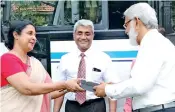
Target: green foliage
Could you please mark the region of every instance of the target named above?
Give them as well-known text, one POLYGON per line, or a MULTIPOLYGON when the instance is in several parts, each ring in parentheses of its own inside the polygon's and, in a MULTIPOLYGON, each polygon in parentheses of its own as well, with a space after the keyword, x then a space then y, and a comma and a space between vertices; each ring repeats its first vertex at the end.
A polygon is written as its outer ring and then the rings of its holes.
POLYGON ((12 20, 22 20, 27 19, 33 22, 35 26, 36 24, 36 26, 47 25, 48 23, 48 21, 46 21, 46 16, 49 16, 45 14, 41 15, 41 12, 38 12, 35 10, 37 7, 42 5, 41 2, 42 1, 12 1, 12 7, 16 7, 16 10, 12 10, 11 19, 12 20))
MULTIPOLYGON (((12 7, 16 7, 16 10, 12 10, 11 16, 11 20, 20 20, 27 19, 32 21, 36 26, 46 25, 50 24, 49 23, 48 19, 45 19, 50 15, 45 14, 41 14, 41 12, 37 12, 36 10, 32 10, 42 5, 43 3, 49 5, 49 4, 54 7, 57 1, 31 1, 27 0, 29 1, 12 1, 12 7)), ((93 1, 93 3, 82 1, 80 1, 79 4, 79 8, 80 18, 83 18, 90 19, 95 23, 99 23, 99 21, 101 21, 101 11, 98 1, 97 4, 93 1), (84 6, 88 6, 89 3, 90 7, 91 8, 87 8, 84 6), (93 5, 96 4, 97 6, 93 5)), ((65 6, 64 12, 65 10, 65 15, 64 20, 65 18, 64 24, 67 25, 72 23, 71 14, 71 8, 66 8, 65 6)), ((175 1, 172 1, 172 20, 175 25, 175 1)), ((65 5, 66 5, 71 1, 67 1, 65 5)))

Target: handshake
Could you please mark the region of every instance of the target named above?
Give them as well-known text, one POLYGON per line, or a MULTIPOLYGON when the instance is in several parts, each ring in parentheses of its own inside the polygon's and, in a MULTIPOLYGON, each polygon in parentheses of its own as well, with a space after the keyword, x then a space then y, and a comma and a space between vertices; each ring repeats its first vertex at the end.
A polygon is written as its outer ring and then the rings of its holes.
POLYGON ((111 83, 103 83, 105 82, 98 84, 100 83, 89 82, 85 80, 81 79, 71 79, 73 80, 69 80, 65 81, 65 90, 61 90, 61 91, 70 92, 82 92, 86 90, 93 92, 94 92, 95 95, 99 97, 104 97, 106 96, 105 92, 105 88, 106 84, 113 84, 111 83))

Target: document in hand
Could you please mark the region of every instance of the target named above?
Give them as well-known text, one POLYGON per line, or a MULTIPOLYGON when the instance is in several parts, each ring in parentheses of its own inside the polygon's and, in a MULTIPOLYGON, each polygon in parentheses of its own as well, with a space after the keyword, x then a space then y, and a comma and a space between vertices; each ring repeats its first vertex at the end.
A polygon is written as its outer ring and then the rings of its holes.
POLYGON ((93 87, 99 85, 99 83, 91 82, 92 81, 81 80, 81 87, 84 89, 89 91, 94 92, 94 91, 93 87))

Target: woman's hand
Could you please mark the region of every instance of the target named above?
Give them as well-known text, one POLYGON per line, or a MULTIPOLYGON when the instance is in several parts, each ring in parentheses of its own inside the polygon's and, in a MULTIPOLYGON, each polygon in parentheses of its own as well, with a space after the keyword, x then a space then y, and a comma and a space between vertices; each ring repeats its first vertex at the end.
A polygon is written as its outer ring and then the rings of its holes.
POLYGON ((65 83, 67 91, 73 92, 77 92, 86 91, 84 89, 80 87, 80 79, 71 79, 73 80, 69 80, 65 81, 65 83))

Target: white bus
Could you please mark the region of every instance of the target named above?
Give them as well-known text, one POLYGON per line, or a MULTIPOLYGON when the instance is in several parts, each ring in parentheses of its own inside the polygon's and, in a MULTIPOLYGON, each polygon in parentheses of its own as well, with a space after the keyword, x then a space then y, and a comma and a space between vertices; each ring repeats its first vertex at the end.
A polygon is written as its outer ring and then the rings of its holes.
MULTIPOLYGON (((34 22, 37 27, 37 34, 38 42, 33 51, 32 50, 32 55, 36 56, 43 64, 47 70, 51 75, 53 82, 57 80, 56 70, 59 65, 60 60, 62 55, 75 49, 76 46, 73 40, 72 32, 74 23, 78 20, 83 18, 92 20, 94 24, 95 28, 95 37, 92 46, 94 48, 103 51, 108 54, 111 58, 113 63, 113 68, 118 74, 122 80, 129 78, 130 74, 130 68, 132 60, 137 56, 138 46, 131 46, 127 36, 124 32, 123 24, 124 24, 123 12, 131 5, 138 2, 144 2, 142 1, 103 1, 101 0, 95 1, 96 0, 78 1, 62 0, 60 1, 2 1, 1 5, 3 7, 1 10, 2 18, 1 16, 2 24, 2 39, 1 44, 6 41, 6 34, 8 30, 8 26, 7 22, 15 19, 28 19, 34 22)), ((175 2, 173 1, 152 1, 148 0, 147 2, 153 7, 155 8, 158 15, 159 24, 166 28, 167 34, 171 34, 171 39, 175 40, 174 32, 175 18, 175 2)), ((123 106, 125 99, 119 99, 117 107, 118 112, 123 112, 123 106)), ((0 51, 1 52, 7 52, 7 49, 0 51)), ((64 112, 64 107, 63 105, 61 112, 64 112)))

